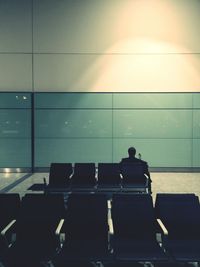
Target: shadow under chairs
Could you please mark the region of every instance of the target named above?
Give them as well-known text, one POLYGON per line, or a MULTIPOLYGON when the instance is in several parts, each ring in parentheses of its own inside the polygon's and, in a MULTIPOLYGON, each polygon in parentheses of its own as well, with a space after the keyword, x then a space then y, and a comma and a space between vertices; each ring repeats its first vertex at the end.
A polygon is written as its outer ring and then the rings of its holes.
POLYGON ((114 258, 116 261, 129 262, 143 262, 147 261, 154 262, 166 262, 168 258, 159 244, 156 239, 157 227, 158 227, 156 219, 154 215, 154 210, 152 201, 152 197, 148 194, 115 194, 113 195, 111 212, 113 224, 114 232, 113 240, 114 258))
POLYGON ((27 266, 31 265, 36 266, 43 262, 47 262, 60 250, 59 230, 63 221, 62 219, 65 213, 64 200, 62 195, 50 194, 52 195, 38 194, 28 194, 22 199, 21 206, 15 225, 16 240, 9 249, 2 260, 4 265, 9 267, 18 266, 27 266))
POLYGON ((165 233, 163 245, 166 250, 174 261, 179 262, 200 262, 200 206, 198 197, 194 194, 157 194, 155 203, 155 207, 156 215, 162 222, 165 228, 165 233))

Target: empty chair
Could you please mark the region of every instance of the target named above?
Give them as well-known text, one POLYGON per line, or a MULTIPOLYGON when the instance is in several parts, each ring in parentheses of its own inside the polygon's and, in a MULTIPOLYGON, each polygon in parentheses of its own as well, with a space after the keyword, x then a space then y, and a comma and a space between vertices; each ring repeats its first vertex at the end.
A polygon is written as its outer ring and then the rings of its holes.
POLYGON ((134 261, 132 262, 148 261, 157 262, 155 261, 163 262, 167 260, 167 258, 161 247, 159 245, 156 239, 157 220, 155 219, 153 205, 151 196, 148 194, 114 194, 113 196, 111 213, 113 222, 114 234, 113 242, 114 252, 114 256, 116 260, 121 261, 134 261))
POLYGON ((89 188, 90 189, 96 185, 96 180, 95 175, 96 171, 95 167, 95 163, 75 163, 74 168, 74 172, 72 177, 71 178, 71 185, 74 190, 75 188, 81 190, 81 189, 86 190, 84 189, 89 188))
POLYGON ((193 194, 157 194, 156 199, 155 205, 155 209, 157 217, 161 220, 165 227, 168 233, 164 240, 163 245, 168 252, 174 260, 182 262, 195 261, 200 261, 200 208, 199 201, 198 197, 193 194))
POLYGON ((148 192, 148 189, 150 184, 150 180, 148 176, 144 174, 144 172, 143 165, 139 163, 123 163, 125 164, 121 164, 121 173, 123 178, 122 181, 123 189, 129 191, 137 191, 148 192))
POLYGON ((54 194, 50 195, 40 194, 30 194, 25 196, 22 200, 19 216, 18 215, 15 228, 16 236, 16 240, 9 249, 2 260, 5 266, 29 266, 29 263, 34 264, 38 264, 41 262, 47 261, 56 254, 60 246, 58 235, 58 228, 62 221, 61 218, 63 218, 65 209, 63 196, 54 194))
POLYGON ((101 260, 108 257, 108 229, 107 206, 107 200, 105 195, 89 194, 73 194, 69 196, 67 204, 67 214, 65 222, 61 231, 65 233, 66 239, 62 248, 61 252, 55 260, 56 266, 66 266, 65 263, 70 261, 91 260, 101 260))
POLYGON ((157 193, 156 196, 155 205, 155 209, 157 218, 161 217, 160 216, 159 211, 161 210, 163 203, 165 203, 169 201, 172 202, 192 201, 193 202, 199 201, 198 197, 193 193, 157 193))
POLYGON ((70 163, 51 163, 49 177, 49 183, 48 187, 49 189, 56 188, 64 189, 67 187, 69 187, 70 181, 70 176, 72 175, 73 171, 72 164, 70 163))
POLYGON ((120 168, 118 163, 99 163, 98 166, 98 189, 103 190, 105 189, 109 191, 110 190, 120 189, 121 185, 121 181, 120 168))
MULTIPOLYGON (((9 224, 15 223, 12 221, 17 219, 15 218, 17 218, 20 206, 20 198, 19 194, 14 194, 16 193, 11 194, 1 193, 0 196, 0 229, 1 233, 9 224)), ((7 248, 7 246, 11 243, 12 231, 8 234, 7 232, 7 235, 1 235, 0 240, 0 255, 2 255, 7 248)))

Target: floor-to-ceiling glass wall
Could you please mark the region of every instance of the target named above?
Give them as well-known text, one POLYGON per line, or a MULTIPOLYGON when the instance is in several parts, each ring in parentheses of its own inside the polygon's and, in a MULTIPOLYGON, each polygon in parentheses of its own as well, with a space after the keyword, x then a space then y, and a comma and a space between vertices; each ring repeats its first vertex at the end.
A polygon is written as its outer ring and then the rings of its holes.
POLYGON ((31 114, 31 93, 23 93, 17 92, 15 93, 0 93, 0 168, 4 170, 7 167, 6 172, 13 168, 15 170, 20 171, 20 169, 25 169, 30 171, 32 163, 31 160, 32 156, 31 145, 31 129, 32 125, 31 114))
POLYGON ((126 156, 128 147, 135 146, 143 159, 149 162, 150 167, 159 168, 179 168, 183 169, 200 168, 200 93, 194 93, 19 93, 0 93, 0 168, 47 168, 51 162, 119 162, 121 158, 126 156))

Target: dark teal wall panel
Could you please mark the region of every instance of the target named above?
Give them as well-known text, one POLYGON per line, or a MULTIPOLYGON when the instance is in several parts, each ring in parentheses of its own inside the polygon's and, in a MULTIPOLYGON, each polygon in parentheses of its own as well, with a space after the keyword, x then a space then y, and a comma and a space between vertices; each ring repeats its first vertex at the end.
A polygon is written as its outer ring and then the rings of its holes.
POLYGON ((95 108, 93 109, 102 108, 110 108, 112 105, 112 94, 110 93, 57 93, 36 93, 35 96, 35 108, 72 108, 76 109, 77 108, 81 109, 88 108, 95 108))
POLYGON ((27 93, 0 93, 0 156, 0 167, 3 168, 7 167, 10 168, 31 168, 31 154, 32 156, 31 147, 31 128, 32 124, 31 117, 31 94, 27 93))
POLYGON ((127 148, 131 146, 135 146, 137 150, 137 154, 138 153, 142 154, 142 159, 148 161, 150 167, 191 167, 192 153, 192 145, 190 139, 134 139, 114 139, 113 146, 113 152, 114 162, 119 162, 121 158, 127 156, 127 148))
POLYGON ((113 107, 116 108, 123 108, 143 109, 145 108, 152 109, 163 108, 161 109, 170 108, 192 108, 192 94, 184 93, 114 93, 113 96, 113 107))
POLYGON ((112 139, 82 139, 56 139, 49 138, 51 139, 35 139, 35 149, 36 153, 35 158, 36 158, 35 165, 37 167, 42 167, 49 166, 51 162, 73 162, 71 163, 80 162, 93 162, 97 163, 98 162, 112 162, 112 139))
POLYGON ((103 138, 107 137, 112 138, 112 112, 109 110, 65 110, 49 109, 47 110, 35 110, 35 137, 50 138, 48 137, 57 138, 67 138, 71 137, 90 138, 96 137, 103 138))
POLYGON ((119 137, 130 138, 128 137, 137 138, 159 138, 157 139, 166 138, 192 138, 192 110, 173 110, 115 110, 113 118, 113 131, 114 137, 119 137))

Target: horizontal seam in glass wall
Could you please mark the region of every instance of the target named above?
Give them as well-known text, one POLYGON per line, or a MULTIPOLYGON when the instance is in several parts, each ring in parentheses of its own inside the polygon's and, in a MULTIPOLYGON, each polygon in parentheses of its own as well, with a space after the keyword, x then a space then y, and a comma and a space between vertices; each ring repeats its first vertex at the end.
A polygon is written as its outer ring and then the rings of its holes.
POLYGON ((114 136, 111 138, 116 139, 130 139, 145 140, 181 140, 179 139, 184 140, 199 139, 200 139, 200 138, 196 138, 182 137, 141 137, 133 136, 127 137, 129 136, 122 137, 114 136))
POLYGON ((125 55, 148 55, 146 56, 156 55, 160 56, 161 55, 199 55, 200 53, 200 52, 163 52, 158 53, 154 52, 155 53, 141 52, 137 53, 137 52, 128 53, 127 51, 126 53, 120 52, 77 52, 52 52, 36 52, 38 51, 26 52, 21 51, 15 52, 10 51, 6 51, 4 52, 0 52, 0 54, 14 54, 19 55, 17 54, 38 55, 83 55, 81 56, 90 55, 117 55, 121 56, 125 55))
POLYGON ((53 108, 55 107, 49 108, 50 107, 46 108, 36 108, 34 109, 35 111, 40 110, 52 110, 50 111, 57 110, 111 110, 115 111, 122 110, 140 110, 138 111, 145 110, 176 110, 184 110, 182 111, 189 110, 200 110, 200 108, 183 108, 185 107, 179 108, 167 108, 169 107, 163 108, 120 108, 116 107, 104 108, 95 108, 97 107, 91 108, 84 108, 86 107, 78 108, 53 108))
POLYGON ((24 139, 28 140, 32 138, 31 137, 23 136, 17 137, 19 136, 7 136, 3 137, 5 136, 0 136, 0 139, 24 139))
POLYGON ((98 107, 90 108, 83 108, 85 107, 77 108, 53 108, 55 107, 49 108, 50 107, 46 108, 36 108, 34 109, 35 111, 40 110, 49 110, 53 111, 54 110, 112 110, 112 107, 108 108, 96 108, 98 107))
POLYGON ((182 137, 150 137, 139 137, 135 136, 129 137, 122 137, 110 136, 106 137, 90 136, 86 137, 82 136, 78 137, 57 137, 59 136, 53 137, 39 137, 35 136, 35 139, 129 139, 146 140, 169 140, 177 140, 181 139, 183 140, 200 139, 200 138, 196 138, 182 137))
POLYGON ((39 137, 35 136, 35 139, 110 139, 114 138, 112 136, 104 137, 98 137, 98 136, 96 137, 92 136, 84 137, 80 136, 82 137, 57 137, 59 136, 53 137, 39 137))
POLYGON ((8 107, 0 107, 0 110, 6 110, 4 111, 9 110, 30 110, 31 111, 32 110, 30 106, 30 108, 24 107, 18 107, 20 108, 16 107, 14 108, 8 107))

